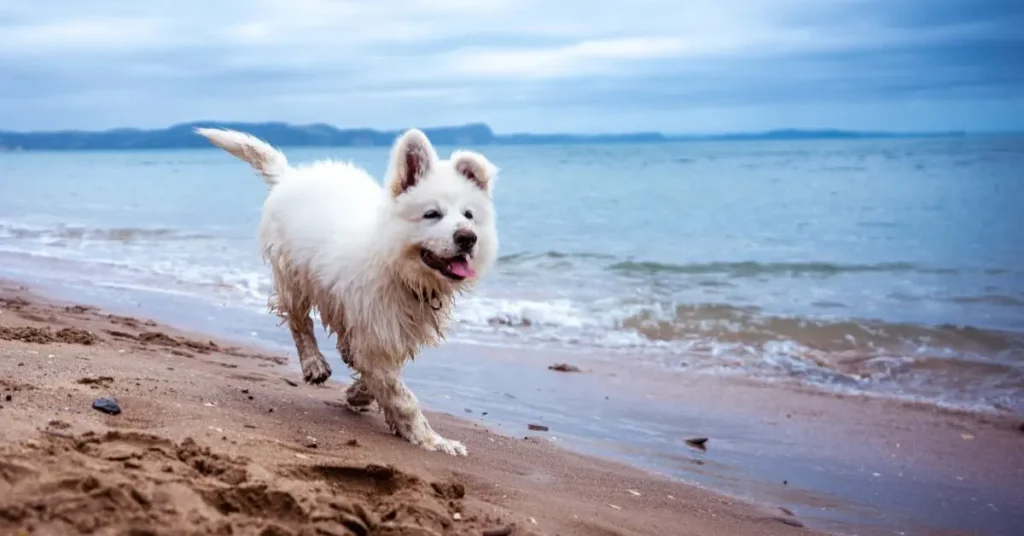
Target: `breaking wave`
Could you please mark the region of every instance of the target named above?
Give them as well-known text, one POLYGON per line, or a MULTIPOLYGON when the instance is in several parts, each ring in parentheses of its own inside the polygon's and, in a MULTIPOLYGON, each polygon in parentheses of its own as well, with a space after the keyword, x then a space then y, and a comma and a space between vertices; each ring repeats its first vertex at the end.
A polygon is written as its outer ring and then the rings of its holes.
MULTIPOLYGON (((953 275, 959 273, 959 269, 926 266, 905 262, 892 262, 868 264, 847 264, 824 262, 761 262, 749 261, 727 262, 667 263, 662 262, 622 260, 615 256, 596 253, 564 253, 551 251, 542 253, 524 253, 501 256, 499 263, 502 267, 534 266, 543 267, 564 266, 578 264, 602 263, 603 268, 617 273, 634 275, 657 274, 720 275, 735 277, 780 276, 816 276, 820 277, 862 273, 905 273, 953 275)), ((983 272, 993 275, 1008 273, 1004 269, 988 269, 983 272)))
POLYGON ((773 315, 756 308, 713 303, 668 306, 593 304, 587 306, 567 300, 541 301, 470 298, 456 311, 457 339, 497 335, 510 345, 547 345, 612 355, 623 353, 655 365, 718 373, 742 373, 764 379, 794 379, 818 386, 920 396, 925 398, 1024 411, 1024 333, 967 326, 894 323, 866 319, 828 318, 773 315))
POLYGON ((145 228, 123 227, 98 228, 70 225, 58 225, 50 227, 0 224, 0 239, 29 240, 36 240, 42 242, 85 241, 107 241, 123 243, 210 239, 215 237, 206 234, 185 232, 168 228, 145 228))
MULTIPOLYGON (((986 403, 1024 408, 1024 334, 1017 330, 858 318, 858 308, 843 295, 805 298, 812 308, 797 310, 802 314, 781 314, 777 308, 749 306, 732 294, 757 302, 758 281, 864 273, 951 274, 955 271, 904 263, 871 264, 722 262, 675 264, 632 261, 609 255, 550 253, 502 256, 494 279, 459 301, 450 340, 525 347, 546 346, 605 355, 626 355, 648 365, 721 373, 739 372, 763 379, 789 378, 812 384, 947 399, 954 393, 983 397, 986 403), (672 294, 680 289, 697 289, 690 294, 672 294)), ((230 307, 265 311, 271 283, 254 246, 248 251, 234 242, 163 228, 95 228, 72 226, 38 227, 0 225, 0 264, 6 272, 33 275, 45 270, 64 280, 132 291, 190 296, 230 307), (50 241, 64 241, 69 247, 51 247, 50 241)), ((912 301, 915 308, 947 303, 958 307, 981 306, 1006 310, 1015 319, 1024 305, 1024 293, 993 287, 981 293, 933 296, 926 293, 891 295, 893 300, 912 301)))

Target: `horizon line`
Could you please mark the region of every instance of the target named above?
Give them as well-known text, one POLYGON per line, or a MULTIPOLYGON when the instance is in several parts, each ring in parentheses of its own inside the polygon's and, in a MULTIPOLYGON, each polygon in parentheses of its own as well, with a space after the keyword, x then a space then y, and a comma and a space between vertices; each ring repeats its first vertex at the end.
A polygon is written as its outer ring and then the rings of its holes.
POLYGON ((423 130, 441 130, 485 127, 493 136, 533 136, 537 137, 554 136, 591 137, 657 135, 674 138, 695 137, 708 137, 794 133, 881 135, 911 136, 920 135, 967 135, 971 136, 986 135, 1023 135, 1024 130, 981 130, 973 131, 966 129, 907 130, 889 129, 861 129, 834 127, 803 127, 783 126, 763 129, 733 130, 713 132, 693 132, 653 130, 590 132, 566 131, 552 132, 512 131, 495 131, 487 122, 470 122, 455 124, 397 128, 388 128, 357 126, 341 126, 325 122, 297 123, 277 120, 255 121, 215 120, 193 120, 174 123, 161 127, 144 127, 124 126, 95 129, 72 128, 54 129, 8 130, 0 128, 0 133, 11 135, 59 134, 70 133, 98 134, 120 132, 150 132, 167 130, 189 126, 232 125, 246 125, 257 126, 278 125, 294 128, 327 127, 340 131, 363 131, 379 133, 399 133, 412 128, 423 130))

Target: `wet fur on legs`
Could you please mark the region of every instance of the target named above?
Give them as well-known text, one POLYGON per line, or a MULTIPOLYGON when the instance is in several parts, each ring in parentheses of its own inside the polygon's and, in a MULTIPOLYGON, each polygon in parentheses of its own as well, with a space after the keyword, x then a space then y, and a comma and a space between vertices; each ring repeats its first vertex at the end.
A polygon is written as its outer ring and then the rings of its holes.
POLYGON ((391 431, 420 447, 465 456, 464 444, 441 437, 431 428, 416 398, 401 379, 402 366, 425 346, 436 346, 443 340, 456 295, 470 290, 495 262, 498 244, 491 190, 497 170, 482 154, 458 150, 442 161, 425 134, 413 128, 400 136, 392 147, 387 176, 383 186, 354 164, 325 160, 302 166, 291 166, 283 153, 261 140, 239 131, 197 128, 198 133, 255 168, 271 188, 264 203, 259 233, 264 259, 272 268, 275 291, 269 306, 289 324, 306 382, 317 384, 326 381, 333 373, 317 346, 310 314, 316 308, 327 331, 336 335, 343 360, 356 373, 356 381, 345 391, 348 404, 358 410, 376 400, 391 431))

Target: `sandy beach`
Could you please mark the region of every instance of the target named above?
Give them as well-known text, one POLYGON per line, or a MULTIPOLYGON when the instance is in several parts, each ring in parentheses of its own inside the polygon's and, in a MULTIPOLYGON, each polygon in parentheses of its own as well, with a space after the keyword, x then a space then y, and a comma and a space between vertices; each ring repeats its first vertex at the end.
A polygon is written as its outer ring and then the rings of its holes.
POLYGON ((386 433, 379 415, 354 415, 338 407, 339 386, 309 387, 285 357, 178 330, 142 318, 113 315, 86 304, 49 302, 13 283, 4 283, 0 295, 0 414, 0 533, 7 534, 581 534, 811 534, 798 519, 778 509, 759 508, 629 467, 561 450, 526 430, 514 438, 444 414, 429 414, 441 433, 466 441, 472 455, 463 460, 421 451, 386 433), (113 396, 122 411, 113 416, 92 408, 95 399, 113 396))
MULTIPOLYGON (((831 393, 800 386, 627 367, 613 359, 540 350, 484 349, 454 344, 430 352, 410 369, 410 381, 425 403, 431 420, 443 434, 466 441, 472 456, 460 460, 421 451, 386 433, 379 414, 352 415, 337 404, 346 376, 338 373, 324 388, 304 385, 293 355, 202 333, 202 313, 179 329, 150 320, 142 313, 125 316, 127 305, 106 309, 42 295, 17 282, 0 282, 0 421, 4 464, 0 477, 0 533, 64 534, 73 531, 99 533, 223 533, 430 534, 791 534, 1013 534, 1024 516, 1014 505, 1024 502, 1024 469, 1018 463, 1024 427, 1014 414, 976 413, 890 398, 831 393), (115 397, 123 412, 109 416, 91 407, 99 397, 115 397), (556 361, 582 366, 581 374, 548 370, 556 361), (707 451, 691 447, 686 438, 710 435, 707 451), (551 428, 548 432, 528 429, 532 422, 551 428), (456 373, 465 385, 450 383, 456 373)), ((166 315, 166 311, 138 301, 132 308, 166 315)))

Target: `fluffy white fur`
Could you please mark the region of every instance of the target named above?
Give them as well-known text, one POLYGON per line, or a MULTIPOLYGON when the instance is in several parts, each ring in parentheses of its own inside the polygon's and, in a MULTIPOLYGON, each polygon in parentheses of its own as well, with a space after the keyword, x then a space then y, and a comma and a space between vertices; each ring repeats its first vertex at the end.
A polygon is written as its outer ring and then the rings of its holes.
POLYGON ((417 399, 400 378, 401 367, 424 346, 442 342, 456 294, 469 289, 494 263, 498 245, 491 191, 497 169, 481 154, 458 150, 442 161, 424 133, 412 128, 397 139, 392 149, 385 186, 353 164, 328 160, 292 168, 283 153, 259 139, 237 131, 203 128, 196 131, 215 145, 249 163, 272 188, 263 206, 259 235, 264 258, 272 268, 275 290, 269 307, 289 323, 306 382, 322 383, 333 373, 317 346, 310 312, 316 307, 326 330, 336 335, 343 361, 355 371, 355 382, 346 390, 346 400, 351 408, 364 411, 376 399, 392 432, 425 449, 465 456, 465 445, 437 435, 421 412, 417 399))

